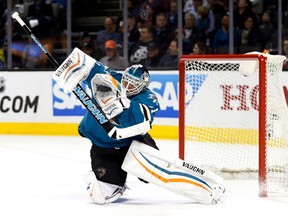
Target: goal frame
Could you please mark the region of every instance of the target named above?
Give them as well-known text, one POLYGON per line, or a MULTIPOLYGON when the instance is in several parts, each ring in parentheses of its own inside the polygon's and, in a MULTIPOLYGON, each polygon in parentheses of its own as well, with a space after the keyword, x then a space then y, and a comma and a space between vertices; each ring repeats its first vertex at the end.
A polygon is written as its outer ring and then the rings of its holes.
POLYGON ((259 117, 258 121, 259 133, 258 132, 259 140, 259 170, 258 174, 259 190, 259 197, 267 197, 267 193, 265 189, 267 188, 266 173, 266 144, 267 146, 266 135, 267 133, 265 125, 267 113, 265 102, 267 97, 266 88, 267 84, 266 67, 266 62, 267 58, 263 55, 259 54, 224 54, 216 55, 212 55, 181 55, 179 62, 179 113, 178 117, 179 123, 179 157, 184 160, 185 134, 185 77, 185 61, 198 59, 196 60, 219 59, 227 59, 228 62, 230 58, 231 59, 256 60, 258 60, 259 64, 259 117))

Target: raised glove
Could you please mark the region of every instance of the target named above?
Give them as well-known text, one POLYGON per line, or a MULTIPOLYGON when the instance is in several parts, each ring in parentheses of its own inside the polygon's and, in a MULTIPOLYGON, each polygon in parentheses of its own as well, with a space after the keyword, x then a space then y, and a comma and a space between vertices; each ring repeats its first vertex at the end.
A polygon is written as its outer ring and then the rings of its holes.
POLYGON ((97 61, 79 49, 78 48, 74 48, 72 52, 65 60, 57 69, 53 74, 52 77, 64 91, 65 93, 69 93, 73 91, 79 83, 86 79, 90 73, 91 70, 94 66, 96 62, 97 61))
POLYGON ((116 116, 121 113, 124 109, 126 109, 130 107, 130 101, 127 97, 124 90, 119 82, 115 79, 109 74, 97 74, 91 79, 92 91, 93 95, 97 102, 100 106, 106 115, 107 118, 110 119, 116 116))

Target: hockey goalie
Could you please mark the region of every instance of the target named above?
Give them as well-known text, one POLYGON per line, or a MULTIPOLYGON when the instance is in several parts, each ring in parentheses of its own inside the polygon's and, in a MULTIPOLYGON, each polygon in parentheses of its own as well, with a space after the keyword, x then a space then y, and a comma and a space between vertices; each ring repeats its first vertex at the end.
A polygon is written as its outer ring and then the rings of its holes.
POLYGON ((222 198, 225 190, 222 184, 222 178, 210 171, 201 168, 194 164, 167 155, 159 150, 154 140, 148 133, 153 122, 155 113, 159 110, 159 104, 156 95, 149 89, 150 77, 148 70, 142 65, 133 65, 129 67, 122 73, 116 71, 109 68, 86 54, 76 47, 72 52, 53 74, 53 78, 63 89, 66 94, 75 91, 77 85, 83 83, 87 85, 91 91, 92 99, 104 112, 107 118, 111 122, 119 127, 134 129, 134 125, 142 123, 144 128, 141 133, 124 139, 112 139, 103 129, 100 122, 96 121, 90 112, 87 112, 79 125, 78 130, 80 135, 90 140, 92 145, 90 152, 92 170, 87 176, 87 188, 88 194, 92 201, 97 204, 105 204, 114 202, 122 196, 126 188, 127 173, 131 174, 139 178, 143 182, 157 185, 187 197, 191 198, 191 201, 204 204, 217 204, 222 198))

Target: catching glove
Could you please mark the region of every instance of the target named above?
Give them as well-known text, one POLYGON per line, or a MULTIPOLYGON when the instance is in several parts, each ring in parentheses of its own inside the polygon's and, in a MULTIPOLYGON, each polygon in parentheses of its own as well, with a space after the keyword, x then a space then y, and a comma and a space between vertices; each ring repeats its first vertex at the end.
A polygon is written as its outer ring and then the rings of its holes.
POLYGON ((97 102, 100 106, 106 115, 107 118, 110 119, 116 116, 121 113, 124 109, 126 109, 130 107, 130 101, 127 97, 124 90, 119 82, 109 74, 97 74, 91 79, 92 91, 93 95, 97 102))

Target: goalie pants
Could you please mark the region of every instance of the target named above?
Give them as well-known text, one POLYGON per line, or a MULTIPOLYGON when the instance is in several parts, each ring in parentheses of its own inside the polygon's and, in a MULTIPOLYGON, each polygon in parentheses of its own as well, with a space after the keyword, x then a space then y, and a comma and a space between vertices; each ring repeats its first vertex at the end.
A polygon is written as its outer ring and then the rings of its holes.
MULTIPOLYGON (((100 147, 94 144, 93 143, 90 152, 92 170, 95 174, 98 180, 112 184, 118 185, 123 187, 127 178, 127 173, 121 167, 127 152, 130 146, 127 146, 119 148, 106 148, 100 147)), ((151 136, 147 133, 146 135, 137 137, 137 140, 157 149, 158 149, 155 142, 151 136)))

